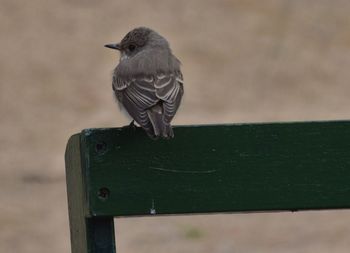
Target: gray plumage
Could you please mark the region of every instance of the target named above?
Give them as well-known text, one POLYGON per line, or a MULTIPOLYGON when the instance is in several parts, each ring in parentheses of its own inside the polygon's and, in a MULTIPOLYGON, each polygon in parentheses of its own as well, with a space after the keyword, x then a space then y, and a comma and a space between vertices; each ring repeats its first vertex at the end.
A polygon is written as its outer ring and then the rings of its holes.
POLYGON ((159 137, 168 138, 174 137, 174 133, 170 124, 180 104, 183 94, 183 77, 180 68, 180 61, 173 55, 166 39, 154 31, 148 28, 140 27, 131 31, 117 44, 108 44, 107 47, 120 50, 120 61, 114 70, 112 86, 117 99, 127 111, 134 120, 143 128, 150 137, 155 138, 159 137))

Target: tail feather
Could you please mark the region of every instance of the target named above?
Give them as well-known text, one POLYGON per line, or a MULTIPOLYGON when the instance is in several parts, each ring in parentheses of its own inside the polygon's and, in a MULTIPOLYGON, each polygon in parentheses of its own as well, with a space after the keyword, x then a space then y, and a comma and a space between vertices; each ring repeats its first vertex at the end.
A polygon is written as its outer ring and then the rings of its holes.
POLYGON ((164 122, 164 117, 162 104, 158 104, 154 106, 147 110, 147 113, 151 122, 153 126, 154 132, 155 137, 159 137, 159 136, 167 139, 169 138, 173 138, 174 134, 171 125, 164 122))

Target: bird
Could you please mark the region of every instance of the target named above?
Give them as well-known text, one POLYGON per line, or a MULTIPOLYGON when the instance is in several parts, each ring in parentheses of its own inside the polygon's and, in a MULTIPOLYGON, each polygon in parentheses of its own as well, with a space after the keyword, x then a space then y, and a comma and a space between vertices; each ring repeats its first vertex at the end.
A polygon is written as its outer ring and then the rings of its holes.
POLYGON ((119 62, 113 71, 112 86, 116 99, 132 118, 131 126, 134 121, 144 129, 148 136, 154 139, 162 138, 167 139, 173 138, 174 134, 171 123, 181 103, 184 92, 183 83, 183 76, 180 68, 181 62, 173 53, 167 40, 157 32, 147 27, 138 27, 128 32, 119 43, 106 44, 105 47, 120 51, 120 57, 119 62))

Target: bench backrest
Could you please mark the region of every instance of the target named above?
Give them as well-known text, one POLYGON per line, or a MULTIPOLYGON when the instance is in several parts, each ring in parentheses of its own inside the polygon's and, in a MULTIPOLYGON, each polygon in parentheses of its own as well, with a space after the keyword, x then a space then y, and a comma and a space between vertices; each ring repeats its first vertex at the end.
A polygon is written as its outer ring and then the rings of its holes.
POLYGON ((171 140, 150 140, 141 129, 124 128, 100 129, 88 129, 72 136, 67 145, 66 158, 66 170, 71 232, 72 252, 115 252, 113 221, 113 217, 175 214, 262 211, 287 211, 346 208, 350 208, 350 122, 344 121, 335 122, 309 122, 229 125, 186 126, 175 127, 175 138, 171 140))

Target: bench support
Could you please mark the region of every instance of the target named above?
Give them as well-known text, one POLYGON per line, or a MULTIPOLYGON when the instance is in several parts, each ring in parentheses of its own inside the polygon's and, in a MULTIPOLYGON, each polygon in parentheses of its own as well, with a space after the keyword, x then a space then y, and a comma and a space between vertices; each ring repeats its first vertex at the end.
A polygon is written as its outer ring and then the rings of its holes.
POLYGON ((66 171, 67 189, 70 227, 71 243, 71 253, 115 253, 115 238, 113 217, 87 217, 88 213, 86 207, 86 194, 84 189, 83 172, 81 164, 80 147, 80 134, 76 134, 71 137, 68 143, 66 153, 66 171))

